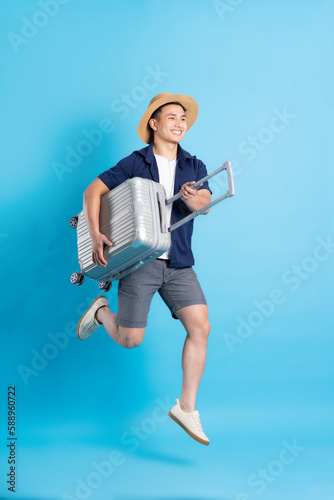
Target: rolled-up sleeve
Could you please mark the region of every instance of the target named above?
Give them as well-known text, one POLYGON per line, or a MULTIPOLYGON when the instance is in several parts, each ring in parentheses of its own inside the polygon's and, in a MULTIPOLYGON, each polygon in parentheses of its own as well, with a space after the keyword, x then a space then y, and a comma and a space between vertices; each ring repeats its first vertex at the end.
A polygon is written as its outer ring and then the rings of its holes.
POLYGON ((131 166, 129 163, 128 158, 122 160, 113 167, 105 171, 97 177, 107 186, 109 190, 111 190, 119 185, 129 178, 131 177, 131 166))
MULTIPOLYGON (((198 160, 198 167, 196 179, 196 182, 200 180, 202 178, 208 175, 207 170, 205 164, 201 161, 198 160)), ((205 181, 201 187, 199 187, 199 191, 201 189, 205 189, 209 190, 212 195, 212 191, 210 189, 208 181, 205 181)))

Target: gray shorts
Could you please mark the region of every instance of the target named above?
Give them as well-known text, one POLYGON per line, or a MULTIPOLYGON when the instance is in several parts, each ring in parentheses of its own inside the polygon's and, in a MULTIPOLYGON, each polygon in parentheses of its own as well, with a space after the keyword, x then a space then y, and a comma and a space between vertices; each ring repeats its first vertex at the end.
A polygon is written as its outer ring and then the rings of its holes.
POLYGON ((116 320, 116 324, 126 327, 140 328, 147 326, 147 319, 152 299, 157 290, 172 313, 173 318, 178 319, 174 312, 180 309, 192 305, 203 304, 207 304, 206 300, 196 275, 192 267, 174 268, 168 268, 168 261, 160 259, 156 259, 147 264, 140 267, 132 273, 119 280, 118 293, 118 311, 116 320))

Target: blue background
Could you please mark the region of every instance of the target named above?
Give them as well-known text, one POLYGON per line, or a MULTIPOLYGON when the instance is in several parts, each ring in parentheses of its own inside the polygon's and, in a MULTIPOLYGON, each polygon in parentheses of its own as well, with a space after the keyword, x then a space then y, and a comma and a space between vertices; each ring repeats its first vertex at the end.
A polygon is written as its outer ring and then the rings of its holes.
MULTIPOLYGON (((334 498, 333 463, 333 247, 333 154, 332 149, 333 71, 333 1, 247 1, 163 0, 30 1, 17 0, 1 3, 1 209, 0 248, 2 253, 0 474, 2 498, 14 496, 7 489, 7 387, 15 384, 17 405, 17 499, 190 500, 307 499, 334 498), (190 94, 200 103, 198 120, 181 144, 204 161, 211 172, 226 160, 233 161, 236 195, 196 221, 194 238, 195 268, 207 297, 212 327, 205 370, 197 400, 203 426, 211 441, 209 448, 197 444, 165 415, 181 393, 181 355, 185 334, 180 324, 173 320, 158 295, 153 301, 144 343, 131 351, 117 346, 102 329, 85 343, 75 337, 76 322, 98 292, 96 283, 86 280, 82 288, 71 285, 68 277, 78 269, 75 234, 67 220, 82 209, 82 192, 99 173, 142 146, 135 129, 152 95, 165 91, 190 94), (102 123, 108 127, 91 146, 81 142, 102 123), (298 446, 287 462, 282 459, 287 443, 298 446), (266 468, 266 479, 258 480, 266 468)), ((211 184, 217 194, 227 188, 224 179, 211 184)), ((117 306, 115 286, 108 296, 114 310, 117 306)))

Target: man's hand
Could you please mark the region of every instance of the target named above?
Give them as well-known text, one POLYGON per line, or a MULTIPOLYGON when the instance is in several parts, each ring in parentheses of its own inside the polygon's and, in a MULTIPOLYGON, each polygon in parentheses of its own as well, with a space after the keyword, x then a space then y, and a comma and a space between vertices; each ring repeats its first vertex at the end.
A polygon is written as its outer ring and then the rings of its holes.
MULTIPOLYGON (((209 190, 205 189, 198 190, 204 184, 201 184, 195 189, 191 187, 196 182, 194 181, 190 182, 183 184, 180 191, 181 193, 181 199, 188 207, 191 211, 195 211, 200 209, 210 203, 211 199, 211 194, 209 190)), ((207 214, 209 212, 209 208, 207 211, 203 212, 203 214, 207 214)))
POLYGON ((92 259, 95 264, 99 266, 104 266, 104 268, 107 264, 107 261, 104 256, 104 251, 105 245, 111 246, 114 244, 110 241, 109 241, 107 237, 101 233, 97 233, 92 236, 92 259))
POLYGON ((192 198, 197 195, 197 190, 204 184, 200 184, 197 188, 191 188, 192 185, 195 184, 195 181, 184 183, 180 191, 182 195, 181 197, 182 201, 190 200, 192 198))

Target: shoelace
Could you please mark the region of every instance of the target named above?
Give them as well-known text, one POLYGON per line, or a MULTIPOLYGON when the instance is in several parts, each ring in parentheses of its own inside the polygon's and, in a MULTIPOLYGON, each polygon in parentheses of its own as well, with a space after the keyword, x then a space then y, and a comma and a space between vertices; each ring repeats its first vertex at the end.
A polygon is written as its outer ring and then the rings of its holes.
MULTIPOLYGON (((191 413, 188 413, 189 417, 191 418, 196 427, 198 431, 202 432, 204 434, 200 421, 200 415, 198 411, 195 411, 191 413)), ((179 400, 177 398, 176 400, 178 405, 180 406, 179 400)))
POLYGON ((203 432, 203 430, 200 421, 200 414, 197 412, 195 412, 191 414, 190 415, 198 431, 203 432))

